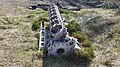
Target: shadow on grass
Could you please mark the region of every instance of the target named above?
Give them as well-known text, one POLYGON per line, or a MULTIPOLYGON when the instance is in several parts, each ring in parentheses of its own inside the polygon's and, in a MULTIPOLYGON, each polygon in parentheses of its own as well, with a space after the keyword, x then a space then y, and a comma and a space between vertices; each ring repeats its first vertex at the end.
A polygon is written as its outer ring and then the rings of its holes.
POLYGON ((44 57, 43 60, 43 66, 41 67, 89 67, 90 65, 91 60, 85 59, 87 60, 81 60, 75 59, 77 60, 73 59, 72 59, 68 56, 56 56, 58 57, 50 56, 46 56, 48 57, 44 57))

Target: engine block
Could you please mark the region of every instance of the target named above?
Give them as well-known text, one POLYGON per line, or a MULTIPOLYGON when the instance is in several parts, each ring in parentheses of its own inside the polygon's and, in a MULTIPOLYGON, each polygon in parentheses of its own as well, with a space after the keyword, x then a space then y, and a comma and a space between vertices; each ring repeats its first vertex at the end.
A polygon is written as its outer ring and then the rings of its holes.
POLYGON ((48 51, 48 55, 66 55, 72 53, 74 50, 79 49, 80 49, 80 45, 81 45, 76 38, 72 37, 68 35, 67 28, 66 28, 62 19, 60 15, 60 13, 57 6, 55 4, 51 4, 49 8, 48 7, 49 19, 50 19, 49 26, 50 24, 49 29, 50 29, 49 32, 50 35, 47 35, 50 37, 48 38, 45 37, 44 39, 48 42, 45 42, 45 47, 46 47, 48 51))

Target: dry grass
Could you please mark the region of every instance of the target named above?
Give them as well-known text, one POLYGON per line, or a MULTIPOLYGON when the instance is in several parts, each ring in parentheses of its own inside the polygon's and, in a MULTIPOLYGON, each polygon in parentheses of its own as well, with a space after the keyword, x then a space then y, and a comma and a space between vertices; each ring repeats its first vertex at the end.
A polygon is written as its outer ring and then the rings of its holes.
MULTIPOLYGON (((25 5, 29 3, 27 0, 1 0, 0 3, 0 67, 53 67, 59 67, 57 66, 64 67, 71 67, 69 66, 76 67, 81 67, 79 65, 77 65, 71 62, 69 64, 67 61, 63 62, 64 61, 64 57, 63 60, 59 59, 57 63, 57 59, 45 58, 44 60, 35 55, 39 53, 36 48, 37 40, 34 35, 35 35, 36 32, 32 31, 31 27, 32 23, 31 19, 29 19, 25 16, 27 15, 28 17, 29 10, 24 7, 25 5), (53 66, 51 65, 53 64, 53 66), (63 63, 60 63, 61 62, 63 63), (50 66, 49 65, 50 63, 50 66)), ((104 18, 100 20, 99 21, 101 24, 104 20, 103 19, 107 19, 107 20, 111 19, 112 20, 110 21, 115 23, 115 25, 110 26, 108 32, 104 32, 104 34, 101 34, 96 36, 92 38, 94 46, 95 54, 96 58, 93 59, 93 62, 91 62, 91 67, 99 66, 104 67, 119 67, 120 65, 120 38, 119 34, 120 36, 119 30, 120 32, 120 16, 115 14, 117 13, 113 10, 95 9, 84 9, 80 11, 83 12, 84 14, 80 14, 80 17, 84 17, 82 15, 86 14, 85 13, 86 12, 91 13, 92 10, 92 13, 96 12, 102 16, 104 18), (86 11, 87 10, 89 11, 86 11)), ((69 15, 71 16, 66 16, 75 20, 77 18, 73 18, 74 16, 79 17, 79 15, 69 15)), ((82 64, 79 64, 83 67, 87 67, 85 66, 86 64, 84 63, 82 64)), ((77 19, 77 21, 81 22, 82 21, 77 19)), ((86 18, 89 19, 88 17, 86 18)), ((89 15, 85 15, 87 16, 89 15)))
POLYGON ((21 6, 21 3, 25 2, 25 0, 20 1, 18 0, 1 0, 0 3, 1 7, 0 5, 0 47, 1 45, 0 50, 0 67, 29 67, 33 65, 32 59, 33 57, 33 55, 36 51, 36 47, 35 49, 37 41, 38 40, 34 37, 34 33, 31 29, 31 24, 27 18, 25 18, 28 13, 28 10, 24 8, 26 7, 21 6))

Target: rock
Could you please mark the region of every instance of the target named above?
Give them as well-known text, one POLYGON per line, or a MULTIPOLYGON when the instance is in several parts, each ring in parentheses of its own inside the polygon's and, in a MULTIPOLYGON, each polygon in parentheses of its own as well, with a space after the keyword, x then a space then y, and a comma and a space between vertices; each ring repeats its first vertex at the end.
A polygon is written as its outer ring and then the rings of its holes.
POLYGON ((36 4, 32 5, 29 5, 31 6, 27 8, 34 10, 37 8, 42 8, 43 10, 47 10, 49 6, 49 4, 36 4))
POLYGON ((56 4, 59 8, 63 8, 63 3, 57 2, 56 4))
POLYGON ((36 9, 38 7, 35 5, 30 6, 32 7, 32 10, 36 9))
POLYGON ((42 8, 44 10, 48 10, 49 4, 37 4, 37 8, 42 8))

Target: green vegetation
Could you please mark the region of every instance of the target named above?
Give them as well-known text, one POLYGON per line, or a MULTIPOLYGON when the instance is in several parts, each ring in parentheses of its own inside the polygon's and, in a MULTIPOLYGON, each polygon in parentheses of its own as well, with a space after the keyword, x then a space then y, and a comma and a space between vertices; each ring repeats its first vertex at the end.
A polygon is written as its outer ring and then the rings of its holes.
POLYGON ((62 13, 67 14, 75 14, 76 16, 77 13, 70 10, 60 9, 59 8, 61 15, 62 13))
POLYGON ((87 47, 88 48, 84 47, 80 50, 77 50, 70 56, 73 60, 75 62, 81 61, 84 62, 82 61, 86 62, 90 62, 92 58, 94 58, 93 48, 87 47))
POLYGON ((77 59, 82 60, 88 60, 89 58, 89 60, 94 57, 93 48, 92 44, 87 37, 81 30, 81 28, 79 24, 72 21, 73 22, 71 22, 66 26, 68 31, 70 34, 70 36, 72 36, 76 38, 77 38, 80 43, 83 43, 82 47, 82 51, 80 50, 81 51, 76 51, 75 53, 71 55, 73 59, 74 57, 75 61, 76 59, 79 60, 77 59))
POLYGON ((73 32, 81 31, 80 26, 79 24, 75 23, 73 22, 75 21, 71 21, 68 25, 65 26, 68 28, 67 32, 68 31, 71 36, 73 32))
MULTIPOLYGON (((61 10, 60 8, 61 15, 66 18, 68 22, 73 22, 73 29, 72 27, 72 23, 68 29, 74 31, 73 33, 70 33, 70 35, 75 37, 78 38, 79 42, 83 43, 81 50, 76 51, 75 53, 70 56, 54 57, 43 57, 43 52, 46 52, 44 51, 38 51, 38 42, 37 38, 39 38, 39 35, 38 28, 35 29, 35 31, 32 30, 32 26, 34 23, 36 27, 38 26, 36 25, 41 23, 41 20, 46 22, 45 17, 47 20, 48 16, 47 11, 45 11, 41 9, 37 9, 33 10, 27 9, 28 5, 29 5, 34 2, 34 4, 37 4, 37 0, 20 0, 16 2, 10 2, 10 0, 1 0, 0 3, 0 29, 0 67, 48 67, 101 67, 99 66, 107 67, 119 67, 120 65, 119 63, 120 53, 120 9, 115 9, 112 6, 114 5, 105 5, 110 7, 106 7, 108 8, 112 8, 114 9, 104 9, 100 8, 82 9, 81 10, 77 12, 73 12, 68 10, 61 10), (92 63, 89 59, 89 58, 93 57, 93 49, 92 45, 93 44, 94 48, 96 57, 92 60, 92 63), (75 31, 74 30, 79 27, 81 26, 82 31, 78 29, 79 30, 75 31), (89 38, 94 42, 92 44, 91 43, 87 37, 89 34, 89 38), (94 34, 97 32, 101 32, 99 31, 103 31, 103 32, 99 34, 94 34), (78 27, 75 26, 77 26, 76 22, 78 23, 78 27)), ((113 0, 117 2, 119 4, 120 0, 113 0)), ((47 28, 48 29, 49 29, 49 25, 46 24, 47 28)), ((48 0, 43 0, 46 1, 50 1, 48 0)), ((61 0, 57 0, 55 1, 59 1, 61 0)))
POLYGON ((33 21, 32 30, 36 31, 37 30, 41 28, 41 23, 46 22, 48 22, 48 18, 41 16, 39 16, 38 19, 37 19, 33 21))
POLYGON ((48 13, 45 11, 41 9, 37 9, 35 10, 31 10, 28 16, 26 17, 31 21, 32 20, 33 21, 32 24, 33 22, 32 26, 32 30, 36 31, 42 27, 40 26, 42 22, 48 22, 49 21, 48 17, 48 13))
POLYGON ((80 13, 75 12, 67 10, 60 9, 61 14, 62 12, 63 17, 65 17, 68 21, 69 19, 68 23, 69 22, 67 26, 66 24, 67 30, 68 31, 70 36, 77 38, 80 43, 83 43, 81 50, 76 51, 74 54, 70 55, 71 59, 73 59, 73 61, 77 61, 76 60, 80 61, 81 60, 87 62, 85 61, 90 61, 94 56, 93 48, 92 44, 88 38, 85 34, 85 32, 84 34, 81 28, 81 26, 82 25, 78 24, 81 19, 80 18, 81 16, 82 20, 85 20, 87 22, 88 19, 87 20, 82 17, 88 18, 86 17, 84 17, 89 15, 92 16, 91 14, 93 14, 93 17, 95 14, 96 16, 97 12, 93 10, 89 11, 91 10, 87 11, 89 10, 85 10, 83 11, 82 9, 80 13))
MULTIPOLYGON (((82 48, 82 50, 77 52, 74 53, 76 54, 71 55, 71 59, 76 60, 77 59, 82 60, 80 59, 86 60, 84 59, 88 60, 89 58, 89 60, 94 57, 93 48, 91 43, 87 37, 81 30, 80 24, 76 23, 75 24, 75 20, 71 20, 73 21, 70 21, 68 25, 66 25, 67 28, 70 36, 72 36, 78 39, 79 42, 83 43, 82 48), (75 57, 72 57, 73 56, 75 57)), ((47 15, 47 13, 43 11, 42 15, 37 9, 35 12, 35 10, 29 13, 31 14, 28 16, 27 17, 32 20, 33 20, 32 25, 32 30, 37 31, 39 28, 40 30, 40 23, 44 22, 48 22, 48 19, 46 13, 47 15), (34 17, 38 16, 37 17, 37 18, 34 17)), ((74 16, 78 14, 80 15, 79 13, 74 12, 67 10, 60 9, 60 11, 65 17, 65 14, 68 18, 66 19, 69 19, 71 15, 74 16)), ((46 25, 47 27, 45 28, 49 29, 49 25, 47 23, 46 25)), ((35 36, 39 39, 39 36, 36 34, 35 36)), ((85 12, 83 13, 85 14, 89 12, 87 11, 85 12)), ((93 12, 92 10, 90 13, 93 12)), ((81 16, 82 15, 84 14, 81 14, 81 16)))

